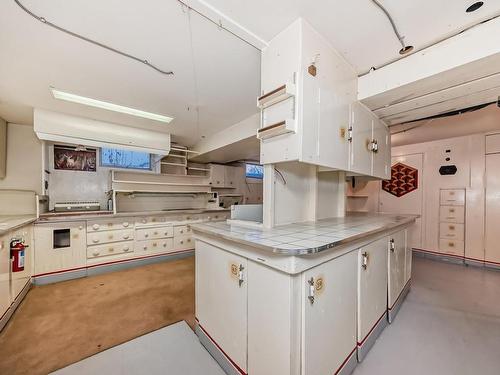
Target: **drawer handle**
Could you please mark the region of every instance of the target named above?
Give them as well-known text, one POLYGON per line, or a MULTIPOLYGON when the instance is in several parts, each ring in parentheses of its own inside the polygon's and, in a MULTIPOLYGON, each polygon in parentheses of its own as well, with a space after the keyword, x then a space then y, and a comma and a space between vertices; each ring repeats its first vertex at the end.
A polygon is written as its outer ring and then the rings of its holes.
POLYGON ((394 239, 391 238, 390 241, 390 248, 389 246, 390 251, 394 253, 395 249, 395 243, 394 239))
POLYGON ((368 258, 369 256, 367 252, 365 251, 362 255, 362 267, 365 271, 367 268, 368 262, 368 258))
POLYGON ((94 242, 92 243, 98 243, 100 240, 96 238, 95 237, 92 241, 94 242))
POLYGON ((129 223, 127 222, 123 222, 122 226, 123 224, 123 227, 128 227, 129 225, 129 223))
POLYGON ((142 223, 147 223, 147 220, 146 219, 142 219, 142 223))
POLYGON ((185 242, 182 240, 181 239, 180 244, 183 244, 185 242))
POLYGON ((169 232, 168 231, 164 233, 165 236, 169 235, 169 232))
POLYGON ((128 239, 130 237, 128 236, 130 235, 127 234, 123 235, 124 240, 125 239, 128 239))
POLYGON ((145 250, 147 250, 147 245, 144 245, 143 248, 145 250))
POLYGON ((185 232, 182 230, 180 230, 181 235, 183 233, 185 232))
POLYGON ((128 247, 124 247, 123 250, 124 252, 128 252, 129 251, 129 247, 127 246, 128 247))
POLYGON ((84 227, 80 225, 78 228, 80 230, 84 229, 82 228, 84 227))
POLYGON ((112 227, 113 225, 113 223, 107 223, 108 228, 109 227, 112 227))
POLYGON ((92 228, 95 230, 99 229, 100 225, 98 224, 93 224, 92 228))
POLYGON ((93 254, 94 256, 98 256, 100 253, 99 251, 95 250, 94 249, 93 254))
POLYGON ((455 211, 455 209, 449 209, 450 214, 451 213, 454 213, 455 211))
POLYGON ((450 225, 449 228, 451 230, 455 230, 455 226, 450 225))

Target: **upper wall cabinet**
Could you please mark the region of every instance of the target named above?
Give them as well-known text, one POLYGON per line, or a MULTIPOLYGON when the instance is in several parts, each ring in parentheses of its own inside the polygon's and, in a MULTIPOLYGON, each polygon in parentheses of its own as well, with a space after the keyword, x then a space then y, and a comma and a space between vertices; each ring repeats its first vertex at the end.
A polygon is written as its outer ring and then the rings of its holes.
POLYGON ((7 126, 6 122, 2 119, 0 117, 0 179, 1 179, 5 178, 6 174, 6 167, 7 147, 7 126))
POLYGON ((258 132, 258 137, 261 141, 261 163, 266 164, 290 161, 299 161, 339 170, 349 171, 352 166, 354 172, 381 178, 386 178, 385 162, 389 166, 387 129, 369 110, 357 103, 357 75, 353 68, 331 47, 329 43, 304 20, 299 19, 275 37, 263 51, 262 56, 261 82, 262 94, 256 102, 261 110, 261 126, 258 132), (362 119, 352 118, 361 115, 362 119))

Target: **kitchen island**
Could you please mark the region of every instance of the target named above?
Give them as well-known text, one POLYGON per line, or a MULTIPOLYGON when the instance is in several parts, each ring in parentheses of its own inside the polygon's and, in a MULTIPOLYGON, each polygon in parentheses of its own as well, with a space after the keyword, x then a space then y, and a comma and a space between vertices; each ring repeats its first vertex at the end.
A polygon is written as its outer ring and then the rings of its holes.
POLYGON ((352 214, 345 217, 278 226, 271 229, 240 226, 222 222, 191 224, 195 237, 196 259, 196 304, 197 332, 201 341, 229 374, 348 374, 364 356, 388 322, 392 320, 409 288, 411 271, 411 252, 406 243, 407 229, 416 219, 414 215, 352 214))

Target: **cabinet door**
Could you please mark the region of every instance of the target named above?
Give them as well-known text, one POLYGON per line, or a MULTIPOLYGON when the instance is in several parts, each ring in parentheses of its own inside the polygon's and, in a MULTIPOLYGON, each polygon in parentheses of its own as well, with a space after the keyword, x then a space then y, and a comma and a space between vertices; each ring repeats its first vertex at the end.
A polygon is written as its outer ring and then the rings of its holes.
POLYGON ((372 161, 372 175, 384 179, 390 179, 390 164, 391 160, 390 145, 390 139, 389 130, 383 122, 374 115, 373 124, 373 140, 376 140, 377 144, 377 152, 372 152, 373 156, 372 161))
POLYGON ((352 252, 306 271, 303 275, 304 292, 303 303, 302 367, 302 373, 310 375, 333 374, 338 370, 353 351, 356 346, 356 336, 357 252, 352 252), (312 288, 314 292, 314 302, 309 297, 312 288), (311 288, 310 282, 314 283, 311 288))
POLYGON ((68 222, 66 223, 60 223, 35 225, 34 234, 36 250, 35 263, 35 274, 38 275, 46 273, 85 267, 86 263, 86 237, 85 222, 68 222))
POLYGON ((225 165, 211 164, 210 169, 210 184, 214 187, 224 187, 225 185, 224 178, 225 180, 225 165))
POLYGON ((485 259, 486 261, 500 264, 500 232, 499 228, 500 218, 500 201, 498 198, 498 193, 500 190, 500 175, 498 172, 498 167, 500 164, 500 154, 491 154, 486 156, 486 188, 485 221, 485 259))
POLYGON ((10 234, 8 233, 0 237, 0 318, 10 306, 11 302, 10 277, 9 273, 10 269, 10 234))
POLYGON ((388 293, 389 291, 388 300, 389 308, 392 308, 400 294, 405 284, 406 251, 406 229, 390 236, 388 255, 388 293))
POLYGON ((373 116, 371 112, 359 102, 356 102, 351 105, 351 117, 350 122, 352 129, 352 139, 350 147, 350 160, 349 169, 350 171, 370 176, 372 167, 372 152, 367 148, 372 139, 372 128, 373 116))
POLYGON ((405 258, 406 262, 405 273, 405 284, 411 279, 412 265, 412 249, 411 247, 407 245, 406 253, 405 258))
POLYGON ((387 266, 387 244, 388 238, 384 237, 358 250, 358 343, 362 342, 382 316, 387 310, 387 281, 388 277, 387 266))
POLYGON ((201 241, 196 240, 196 315, 200 324, 224 352, 242 369, 247 372, 247 259, 225 251, 201 241), (239 275, 241 269, 244 282, 240 282, 239 275))
POLYGON ((236 188, 236 187, 238 183, 237 179, 238 175, 238 171, 239 167, 228 166, 224 166, 224 186, 227 188, 236 188))

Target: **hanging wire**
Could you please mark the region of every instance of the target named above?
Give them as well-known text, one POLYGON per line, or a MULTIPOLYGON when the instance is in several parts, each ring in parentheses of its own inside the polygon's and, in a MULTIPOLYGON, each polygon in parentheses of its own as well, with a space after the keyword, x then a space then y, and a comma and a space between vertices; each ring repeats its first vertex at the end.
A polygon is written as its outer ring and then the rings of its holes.
POLYGON ((406 46, 404 42, 404 37, 400 34, 394 21, 392 17, 388 11, 386 9, 380 2, 376 0, 372 0, 372 1, 376 6, 382 10, 390 22, 394 32, 402 46, 403 51, 406 47, 406 46))
POLYGON ((59 26, 49 21, 45 18, 34 13, 23 5, 19 0, 14 0, 15 3, 25 12, 42 23, 55 29, 82 40, 120 55, 144 64, 149 67, 162 74, 167 75, 174 75, 173 71, 166 71, 159 68, 151 63, 147 60, 135 56, 119 50, 107 45, 97 41, 91 39, 66 29, 59 26))

